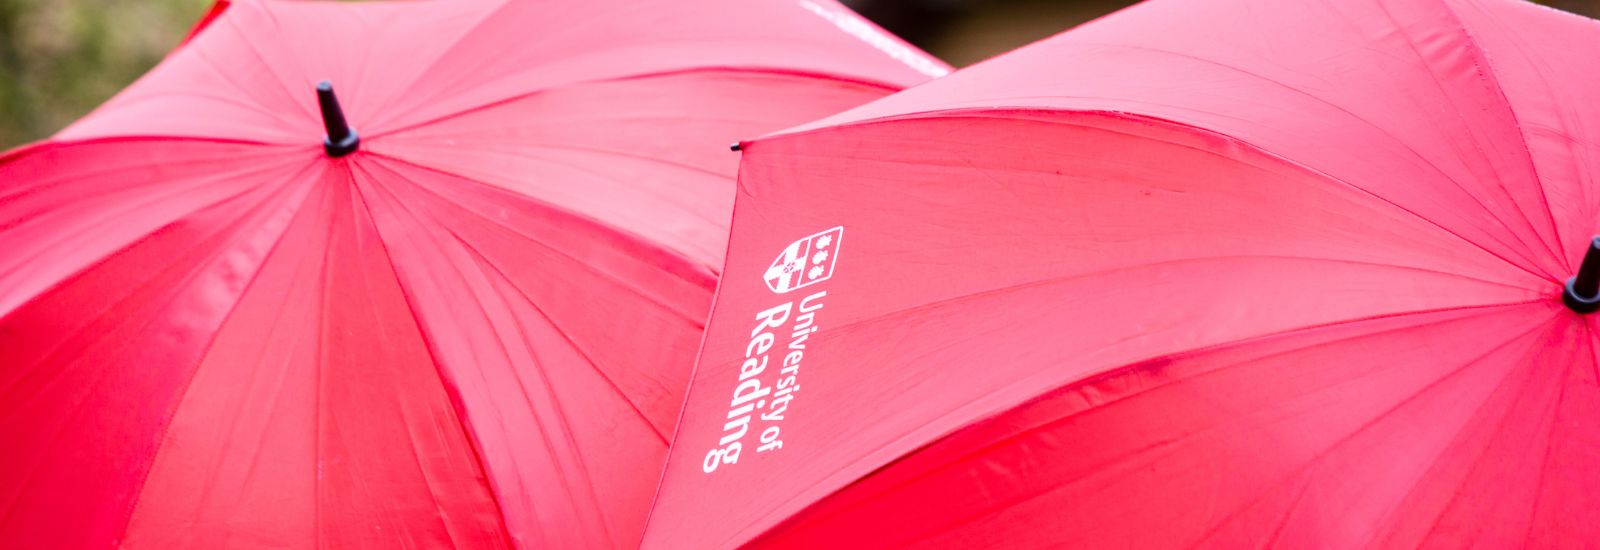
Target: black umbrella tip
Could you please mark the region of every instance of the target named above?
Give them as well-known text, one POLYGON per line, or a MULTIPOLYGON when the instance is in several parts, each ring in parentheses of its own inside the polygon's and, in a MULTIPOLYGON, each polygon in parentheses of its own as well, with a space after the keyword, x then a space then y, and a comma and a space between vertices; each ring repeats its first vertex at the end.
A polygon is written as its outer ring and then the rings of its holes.
POLYGON ((1564 286, 1563 301, 1573 311, 1585 314, 1600 310, 1600 235, 1591 239, 1590 245, 1581 263, 1577 274, 1567 280, 1564 286))
POLYGON ((734 152, 738 152, 742 150, 742 143, 736 142, 730 145, 729 149, 734 152))
POLYGON ((359 148, 359 136, 346 120, 339 102, 330 81, 324 80, 316 85, 319 105, 326 132, 324 143, 325 150, 330 157, 340 157, 353 152, 359 148))

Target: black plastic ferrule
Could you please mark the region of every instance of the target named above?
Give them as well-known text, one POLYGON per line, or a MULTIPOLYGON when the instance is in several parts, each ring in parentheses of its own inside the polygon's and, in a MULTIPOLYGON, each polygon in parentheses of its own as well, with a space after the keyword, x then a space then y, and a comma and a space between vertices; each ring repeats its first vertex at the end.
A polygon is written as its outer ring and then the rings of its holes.
POLYGON ((326 131, 324 142, 325 151, 331 157, 340 157, 356 151, 359 147, 359 136, 355 129, 350 126, 346 120, 331 83, 327 81, 322 81, 317 86, 317 94, 322 117, 326 131))
POLYGON ((1576 275, 1568 279, 1564 285, 1563 302, 1573 311, 1586 314, 1600 310, 1600 235, 1593 238, 1576 275))

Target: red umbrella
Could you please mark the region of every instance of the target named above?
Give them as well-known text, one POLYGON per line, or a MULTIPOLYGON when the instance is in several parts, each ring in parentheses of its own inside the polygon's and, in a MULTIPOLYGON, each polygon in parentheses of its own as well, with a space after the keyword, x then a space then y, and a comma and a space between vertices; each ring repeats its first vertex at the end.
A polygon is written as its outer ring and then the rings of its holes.
MULTIPOLYGON (((1058 37, 833 118, 747 144, 728 264, 665 478, 646 536, 646 547, 930 547, 1580 547, 1600 544, 1600 416, 1595 319, 1563 305, 1563 291, 1600 228, 1600 22, 1508 0, 1351 0, 1347 1, 1155 0, 1058 37)), ((1570 301, 1585 311, 1595 302, 1592 271, 1570 301)))
POLYGON ((575 1, 331 3, 234 1, 144 79, 60 135, 0 159, 0 547, 628 547, 638 542, 724 251, 736 160, 726 143, 854 106, 945 69, 829 0, 575 1))

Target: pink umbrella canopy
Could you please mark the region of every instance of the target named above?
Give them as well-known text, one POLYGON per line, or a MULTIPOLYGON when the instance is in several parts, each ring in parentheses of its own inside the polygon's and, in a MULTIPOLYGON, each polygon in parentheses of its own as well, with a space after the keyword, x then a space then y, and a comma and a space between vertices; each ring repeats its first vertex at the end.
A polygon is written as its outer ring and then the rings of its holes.
POLYGON ((145 77, 86 118, 44 142, 0 156, 0 484, 0 548, 634 547, 639 541, 725 250, 737 158, 727 143, 842 110, 947 70, 830 0, 573 1, 336 3, 238 0, 219 4, 192 38, 145 77))
POLYGON ((668 468, 645 538, 646 548, 772 548, 1589 547, 1600 544, 1600 404, 1594 288, 1564 299, 1564 292, 1600 232, 1600 23, 1513 0, 1153 0, 1089 25, 849 112, 746 144, 728 261, 668 468))

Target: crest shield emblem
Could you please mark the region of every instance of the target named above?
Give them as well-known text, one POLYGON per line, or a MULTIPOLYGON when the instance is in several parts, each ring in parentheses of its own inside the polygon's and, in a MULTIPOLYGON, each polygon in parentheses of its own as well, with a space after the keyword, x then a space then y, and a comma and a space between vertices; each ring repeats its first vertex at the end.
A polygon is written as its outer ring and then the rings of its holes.
POLYGON ((795 241, 783 250, 766 271, 764 276, 767 285, 773 292, 781 294, 824 281, 831 277, 842 241, 843 226, 838 226, 795 241))

